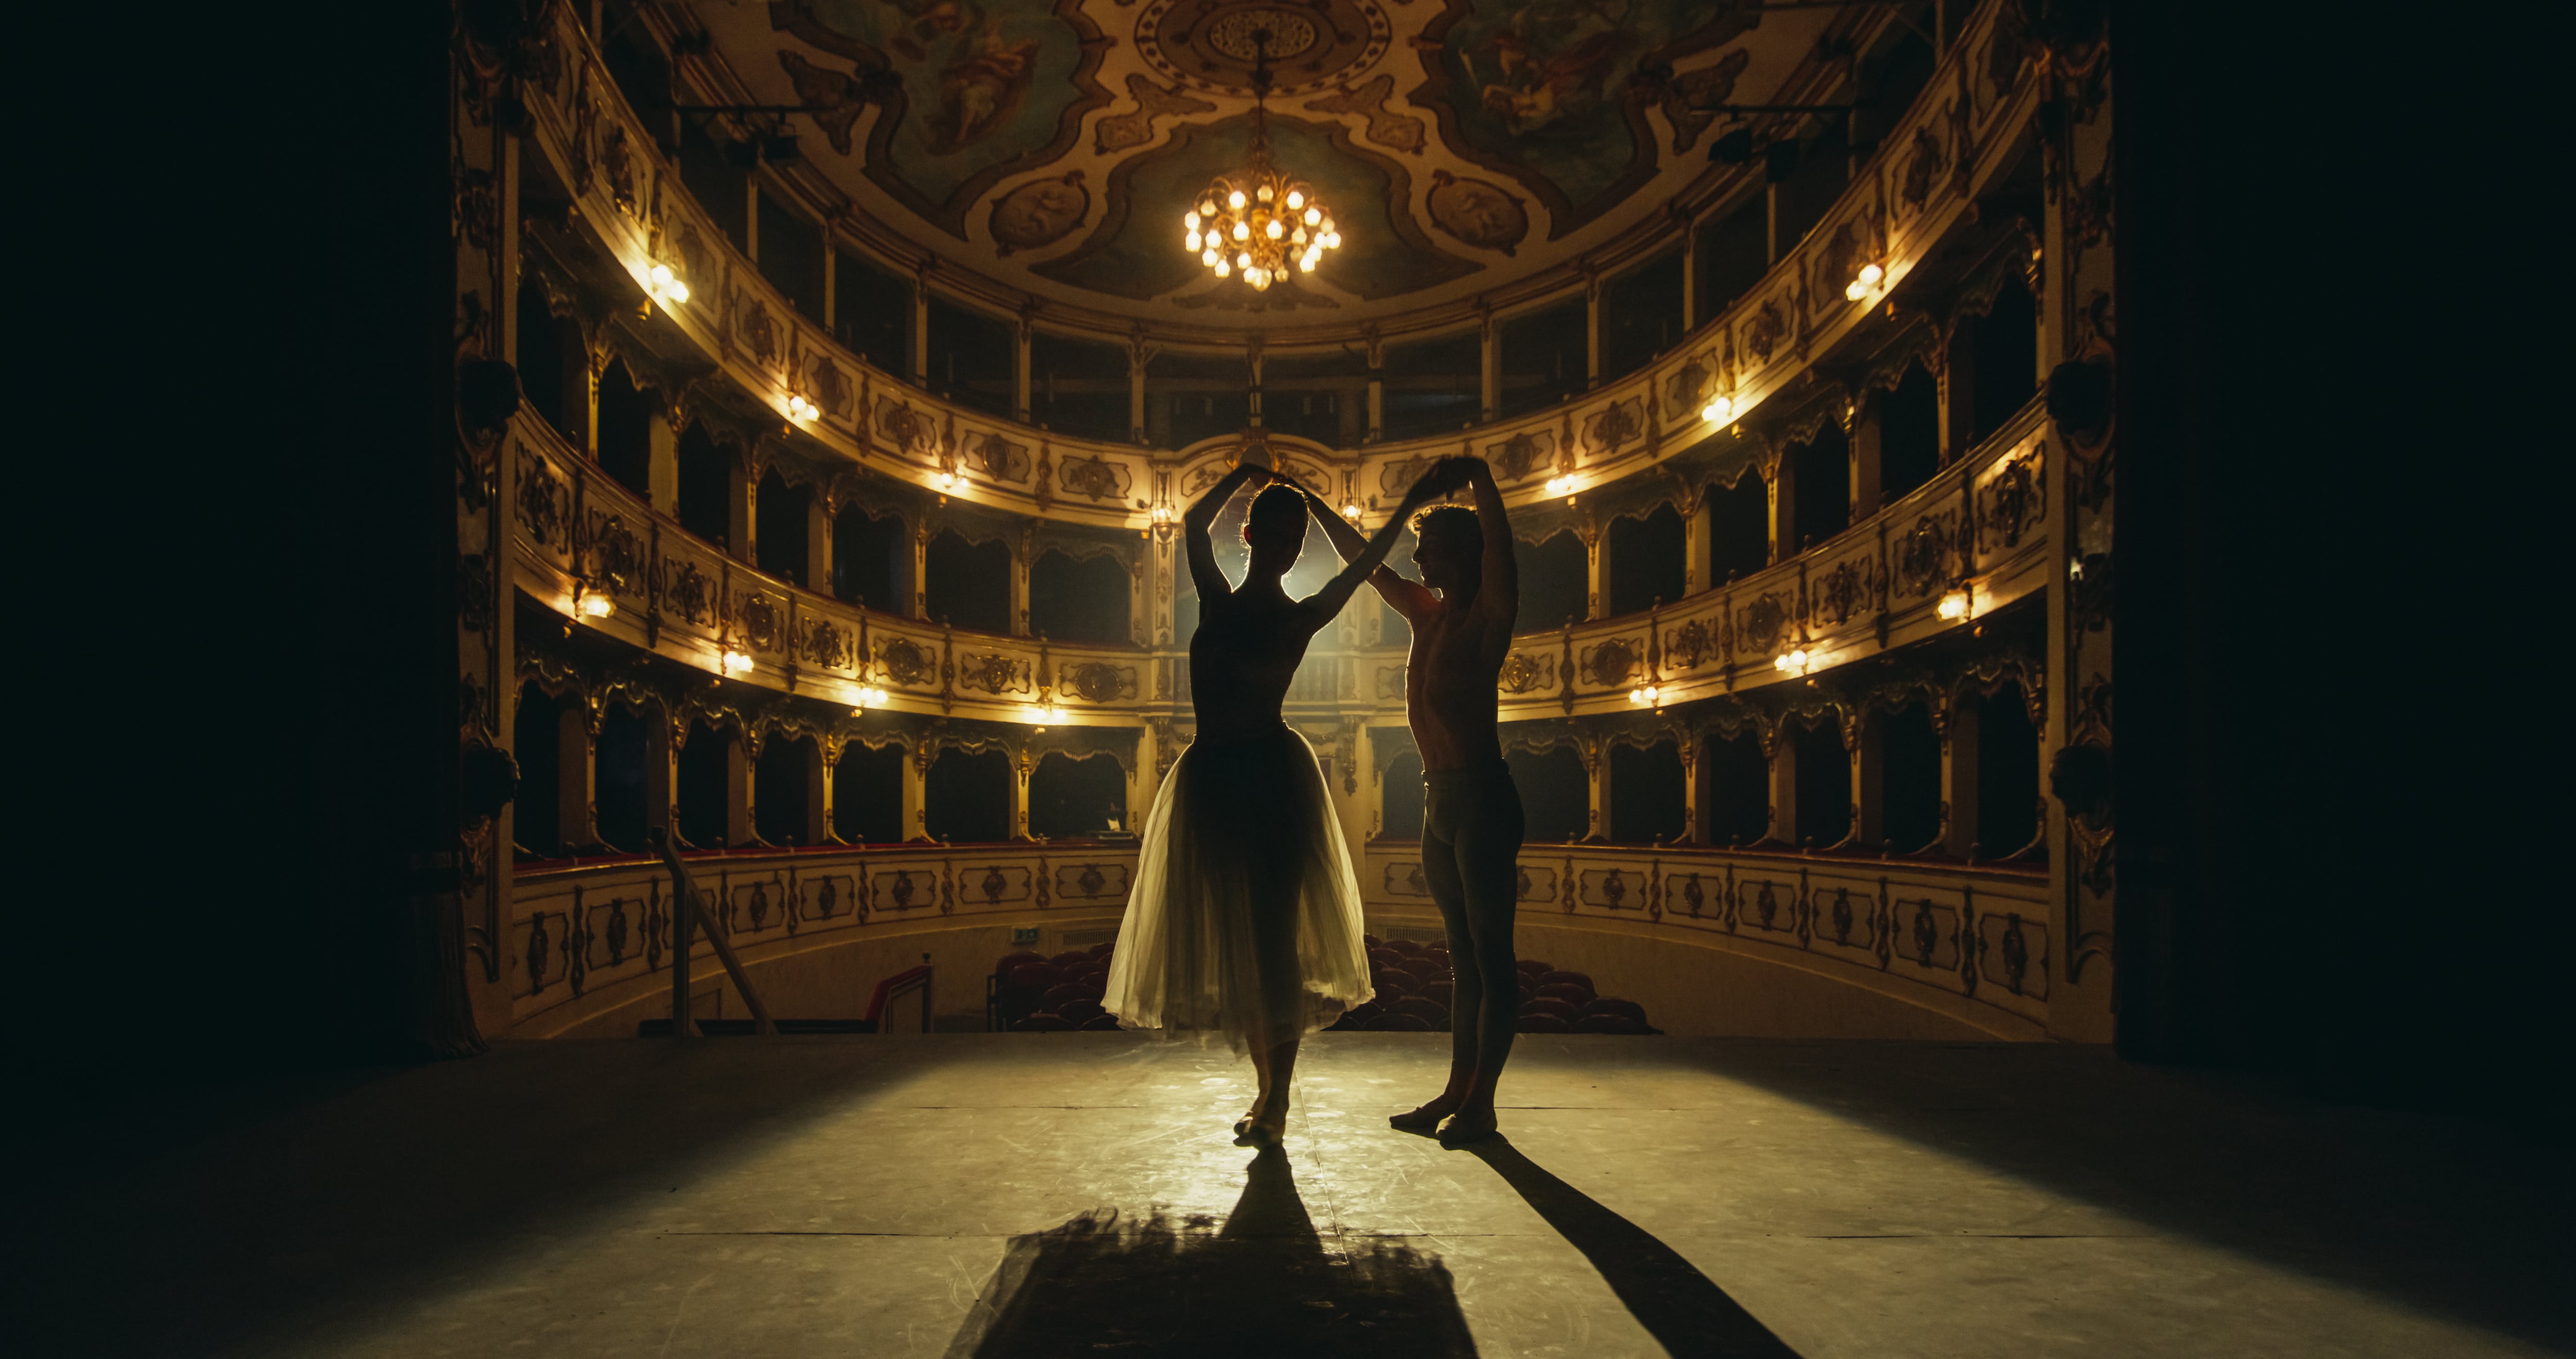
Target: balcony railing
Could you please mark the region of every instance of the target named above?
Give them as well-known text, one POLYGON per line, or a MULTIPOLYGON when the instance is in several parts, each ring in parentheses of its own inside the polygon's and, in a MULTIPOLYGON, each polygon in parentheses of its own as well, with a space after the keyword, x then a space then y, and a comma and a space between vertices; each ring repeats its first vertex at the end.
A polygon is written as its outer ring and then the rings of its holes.
MULTIPOLYGON (((571 451, 543 420, 524 412, 513 424, 512 538, 520 587, 557 611, 636 646, 733 679, 855 706, 872 687, 892 710, 1067 725, 1126 725, 1189 706, 1186 650, 1075 644, 960 630, 856 606, 761 573, 684 530, 571 451)), ((2035 400, 1994 436, 1920 488, 1800 556, 1652 611, 1518 636, 1498 685, 1504 720, 1626 709, 1643 697, 1662 705, 1794 679, 1964 625, 2045 586, 2051 522, 2045 414, 2035 400)), ((1292 684, 1291 707, 1401 718, 1404 650, 1393 646, 1337 651, 1320 644, 1292 684)))

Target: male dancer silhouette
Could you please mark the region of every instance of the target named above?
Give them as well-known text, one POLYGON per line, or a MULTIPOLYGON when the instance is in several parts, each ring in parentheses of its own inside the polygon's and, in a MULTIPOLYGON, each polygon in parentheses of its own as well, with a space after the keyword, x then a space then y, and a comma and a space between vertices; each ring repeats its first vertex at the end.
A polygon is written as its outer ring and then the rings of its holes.
MULTIPOLYGON (((1369 581, 1412 628, 1407 673, 1407 716, 1425 768, 1426 798, 1421 840, 1423 876, 1443 915, 1453 966, 1453 1056, 1447 1087, 1435 1099, 1389 1120, 1400 1129, 1438 1132, 1444 1141, 1470 1141, 1495 1131, 1494 1091, 1515 1032, 1519 997, 1513 937, 1524 810, 1497 742, 1497 681, 1509 650, 1518 601, 1516 563, 1502 499, 1488 463, 1477 457, 1444 458, 1424 480, 1444 494, 1462 484, 1471 487, 1475 506, 1433 505, 1414 519, 1418 584, 1381 565, 1369 581)), ((1369 544, 1344 518, 1319 505, 1316 514, 1346 562, 1362 556, 1369 544)))

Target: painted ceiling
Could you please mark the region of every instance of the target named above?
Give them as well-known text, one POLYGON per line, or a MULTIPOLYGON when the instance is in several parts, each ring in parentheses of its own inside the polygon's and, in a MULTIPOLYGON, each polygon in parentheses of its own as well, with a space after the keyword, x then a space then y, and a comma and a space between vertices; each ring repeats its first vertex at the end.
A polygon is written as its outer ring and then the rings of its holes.
POLYGON ((1755 0, 774 0, 690 7, 712 40, 709 58, 743 102, 803 105, 793 119, 807 164, 872 218, 944 261, 1040 299, 1132 319, 1260 329, 1356 326, 1470 298, 1578 256, 1624 234, 1709 170, 1703 140, 1719 122, 1692 104, 1766 102, 1811 61, 1834 10, 1763 11, 1755 0), (1181 213, 1216 174, 1241 167, 1253 130, 1255 33, 1275 69, 1267 120, 1277 162, 1318 189, 1345 241, 1317 270, 1261 292, 1212 276, 1183 251, 1181 213))

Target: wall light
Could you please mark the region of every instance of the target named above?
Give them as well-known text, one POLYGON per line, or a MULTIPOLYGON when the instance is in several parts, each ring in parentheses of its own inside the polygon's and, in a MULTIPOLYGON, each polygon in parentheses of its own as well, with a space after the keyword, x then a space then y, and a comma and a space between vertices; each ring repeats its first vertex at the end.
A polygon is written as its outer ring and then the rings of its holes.
POLYGON ((1703 420, 1710 423, 1721 423, 1729 419, 1735 412, 1735 402, 1732 397, 1721 395, 1712 398, 1701 410, 1703 420))
POLYGON ((754 666, 753 658, 747 653, 728 647, 722 651, 720 663, 725 674, 738 674, 750 672, 754 666))
POLYGON ((1807 673, 1814 658, 1803 646, 1797 646, 1775 658, 1775 668, 1785 673, 1800 674, 1807 673))
POLYGON ((860 688, 858 695, 858 701, 853 708, 853 715, 863 713, 873 707, 881 707, 887 702, 887 696, 883 690, 872 686, 860 688))
POLYGON ((1971 608, 1971 594, 1965 586, 1947 591, 1939 601, 1936 609, 1938 617, 1947 621, 1958 621, 1968 616, 1971 608))
POLYGON ((1846 299, 1858 301, 1878 286, 1885 277, 1885 269, 1880 265, 1874 262, 1863 265, 1855 279, 1846 289, 1846 299))
POLYGON ((799 420, 810 421, 818 417, 820 413, 818 407, 799 393, 789 392, 786 403, 791 417, 799 420))
POLYGON ((612 616, 616 610, 613 600, 606 595, 594 592, 584 592, 578 602, 578 612, 586 618, 603 619, 612 616))
POLYGON ((1644 686, 1632 689, 1628 699, 1634 706, 1659 706, 1661 695, 1660 687, 1651 683, 1644 686))
POLYGON ((1545 484, 1545 491, 1551 495, 1568 494, 1573 488, 1576 480, 1570 475, 1560 475, 1550 478, 1545 484))
POLYGON ((1362 508, 1356 501, 1346 502, 1342 509, 1343 516, 1356 525, 1361 520, 1362 508))
POLYGON ((943 469, 934 477, 934 484, 943 492, 952 490, 958 485, 961 479, 957 474, 943 469))
POLYGON ((649 270, 648 292, 653 299, 668 304, 685 304, 690 299, 690 290, 685 282, 679 279, 667 264, 654 263, 649 270))

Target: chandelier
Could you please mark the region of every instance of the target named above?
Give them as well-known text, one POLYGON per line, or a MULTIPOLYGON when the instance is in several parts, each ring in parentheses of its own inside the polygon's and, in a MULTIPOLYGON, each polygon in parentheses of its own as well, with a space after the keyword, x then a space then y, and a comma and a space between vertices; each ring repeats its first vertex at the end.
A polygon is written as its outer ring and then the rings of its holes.
POLYGON ((1312 272, 1326 251, 1341 244, 1336 224, 1310 186, 1287 175, 1273 163, 1266 128, 1266 98, 1271 82, 1266 60, 1267 29, 1251 34, 1257 53, 1251 82, 1257 99, 1249 163, 1237 173, 1217 177, 1184 216, 1186 246, 1219 280, 1238 273, 1258 292, 1291 272, 1312 272))

